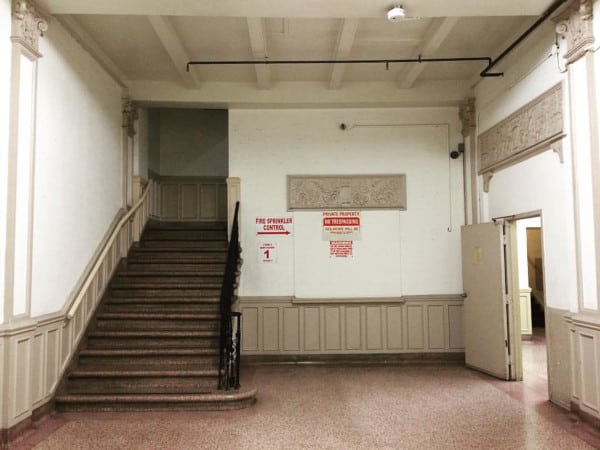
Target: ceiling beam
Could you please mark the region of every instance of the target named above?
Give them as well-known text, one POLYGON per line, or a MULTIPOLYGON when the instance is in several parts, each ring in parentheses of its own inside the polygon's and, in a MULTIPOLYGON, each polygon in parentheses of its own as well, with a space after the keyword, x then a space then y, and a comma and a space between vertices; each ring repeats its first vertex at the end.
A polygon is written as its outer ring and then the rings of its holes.
POLYGON ((195 73, 186 71, 186 66, 190 59, 173 25, 168 17, 156 16, 148 16, 148 20, 153 28, 185 85, 189 88, 199 88, 200 82, 195 73))
POLYGON ((314 18, 385 18, 386 13, 394 3, 402 3, 410 17, 459 17, 533 15, 539 15, 551 5, 553 0, 511 0, 495 1, 467 0, 454 1, 442 0, 406 0, 402 2, 392 2, 388 0, 304 0, 214 0, 210 1, 186 0, 169 1, 161 0, 113 0, 93 1, 71 0, 37 0, 36 5, 46 12, 52 14, 82 14, 143 15, 225 17, 314 18))
MULTIPOLYGON (((253 57, 254 60, 263 60, 268 57, 267 53, 266 34, 264 24, 264 20, 261 18, 247 18, 247 22, 250 40, 250 44, 253 57)), ((271 85, 271 79, 270 68, 264 64, 256 64, 254 65, 257 81, 257 85, 259 89, 270 89, 271 85)))
MULTIPOLYGON (((436 52, 460 19, 456 17, 446 17, 433 19, 425 34, 423 42, 414 52, 412 57, 417 58, 421 55, 424 57, 434 57, 436 52)), ((427 63, 406 65, 400 72, 398 78, 398 87, 406 89, 412 87, 427 65, 427 63)))
POLYGON ((67 15, 57 17, 57 19, 67 30, 92 56, 109 74, 121 87, 126 88, 128 81, 128 77, 114 62, 91 36, 77 21, 73 16, 67 15))
MULTIPOLYGON (((358 26, 358 19, 344 19, 341 26, 332 59, 337 60, 348 58, 352 48, 358 26)), ((330 77, 329 89, 340 89, 347 64, 333 64, 330 77)))

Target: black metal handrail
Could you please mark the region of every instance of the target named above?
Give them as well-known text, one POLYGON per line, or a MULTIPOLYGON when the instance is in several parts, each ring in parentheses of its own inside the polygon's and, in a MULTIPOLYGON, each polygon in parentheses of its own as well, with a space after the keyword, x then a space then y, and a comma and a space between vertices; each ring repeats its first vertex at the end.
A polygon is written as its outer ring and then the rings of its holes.
POLYGON ((241 341, 241 313, 232 311, 232 304, 235 299, 235 292, 239 270, 241 264, 238 221, 240 201, 236 203, 229 244, 225 273, 220 295, 220 313, 221 317, 220 332, 219 385, 219 389, 237 389, 241 386, 239 382, 241 341))

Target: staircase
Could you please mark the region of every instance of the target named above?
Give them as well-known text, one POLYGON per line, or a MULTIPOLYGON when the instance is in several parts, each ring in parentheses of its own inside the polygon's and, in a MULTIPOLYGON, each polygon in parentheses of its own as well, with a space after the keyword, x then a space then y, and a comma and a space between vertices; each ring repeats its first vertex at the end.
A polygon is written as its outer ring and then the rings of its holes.
POLYGON ((220 318, 219 301, 227 254, 226 223, 166 222, 150 221, 138 246, 133 248, 114 276, 77 352, 57 391, 55 406, 58 411, 219 410, 244 408, 255 402, 256 389, 218 390, 220 318))

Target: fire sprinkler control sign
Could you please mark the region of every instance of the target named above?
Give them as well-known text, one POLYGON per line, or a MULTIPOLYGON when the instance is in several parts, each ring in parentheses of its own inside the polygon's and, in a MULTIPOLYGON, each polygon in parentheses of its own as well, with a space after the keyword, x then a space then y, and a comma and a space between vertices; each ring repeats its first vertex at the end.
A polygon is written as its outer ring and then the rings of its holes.
POLYGON ((351 240, 352 241, 361 239, 360 222, 360 211, 326 211, 322 213, 323 236, 323 240, 332 241, 338 241, 342 240, 347 241, 351 240))
POLYGON ((261 243, 258 248, 258 255, 257 253, 259 263, 275 263, 277 260, 277 248, 275 244, 269 243, 261 243))
POLYGON ((289 217, 256 217, 255 223, 257 236, 272 237, 291 236, 293 229, 293 217, 287 216, 289 217))

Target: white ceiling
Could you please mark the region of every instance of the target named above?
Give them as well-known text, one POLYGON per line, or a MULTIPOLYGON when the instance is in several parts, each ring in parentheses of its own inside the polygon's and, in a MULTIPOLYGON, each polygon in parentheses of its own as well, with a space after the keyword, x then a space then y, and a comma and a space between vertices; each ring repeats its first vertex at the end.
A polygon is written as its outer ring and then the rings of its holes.
POLYGON ((391 59, 483 56, 493 58, 530 25, 550 4, 553 0, 406 0, 401 2, 409 15, 407 20, 393 23, 386 20, 385 13, 395 2, 387 0, 148 0, 38 0, 38 5, 63 23, 123 86, 139 100, 152 103, 185 102, 231 106, 235 102, 274 104, 286 101, 301 103, 324 102, 330 106, 340 105, 357 95, 355 102, 379 104, 389 98, 391 103, 416 102, 427 92, 435 96, 435 86, 461 90, 441 99, 442 103, 454 104, 485 66, 485 62, 411 63, 383 64, 263 65, 193 66, 188 73, 185 64, 191 60, 240 60, 391 59))

